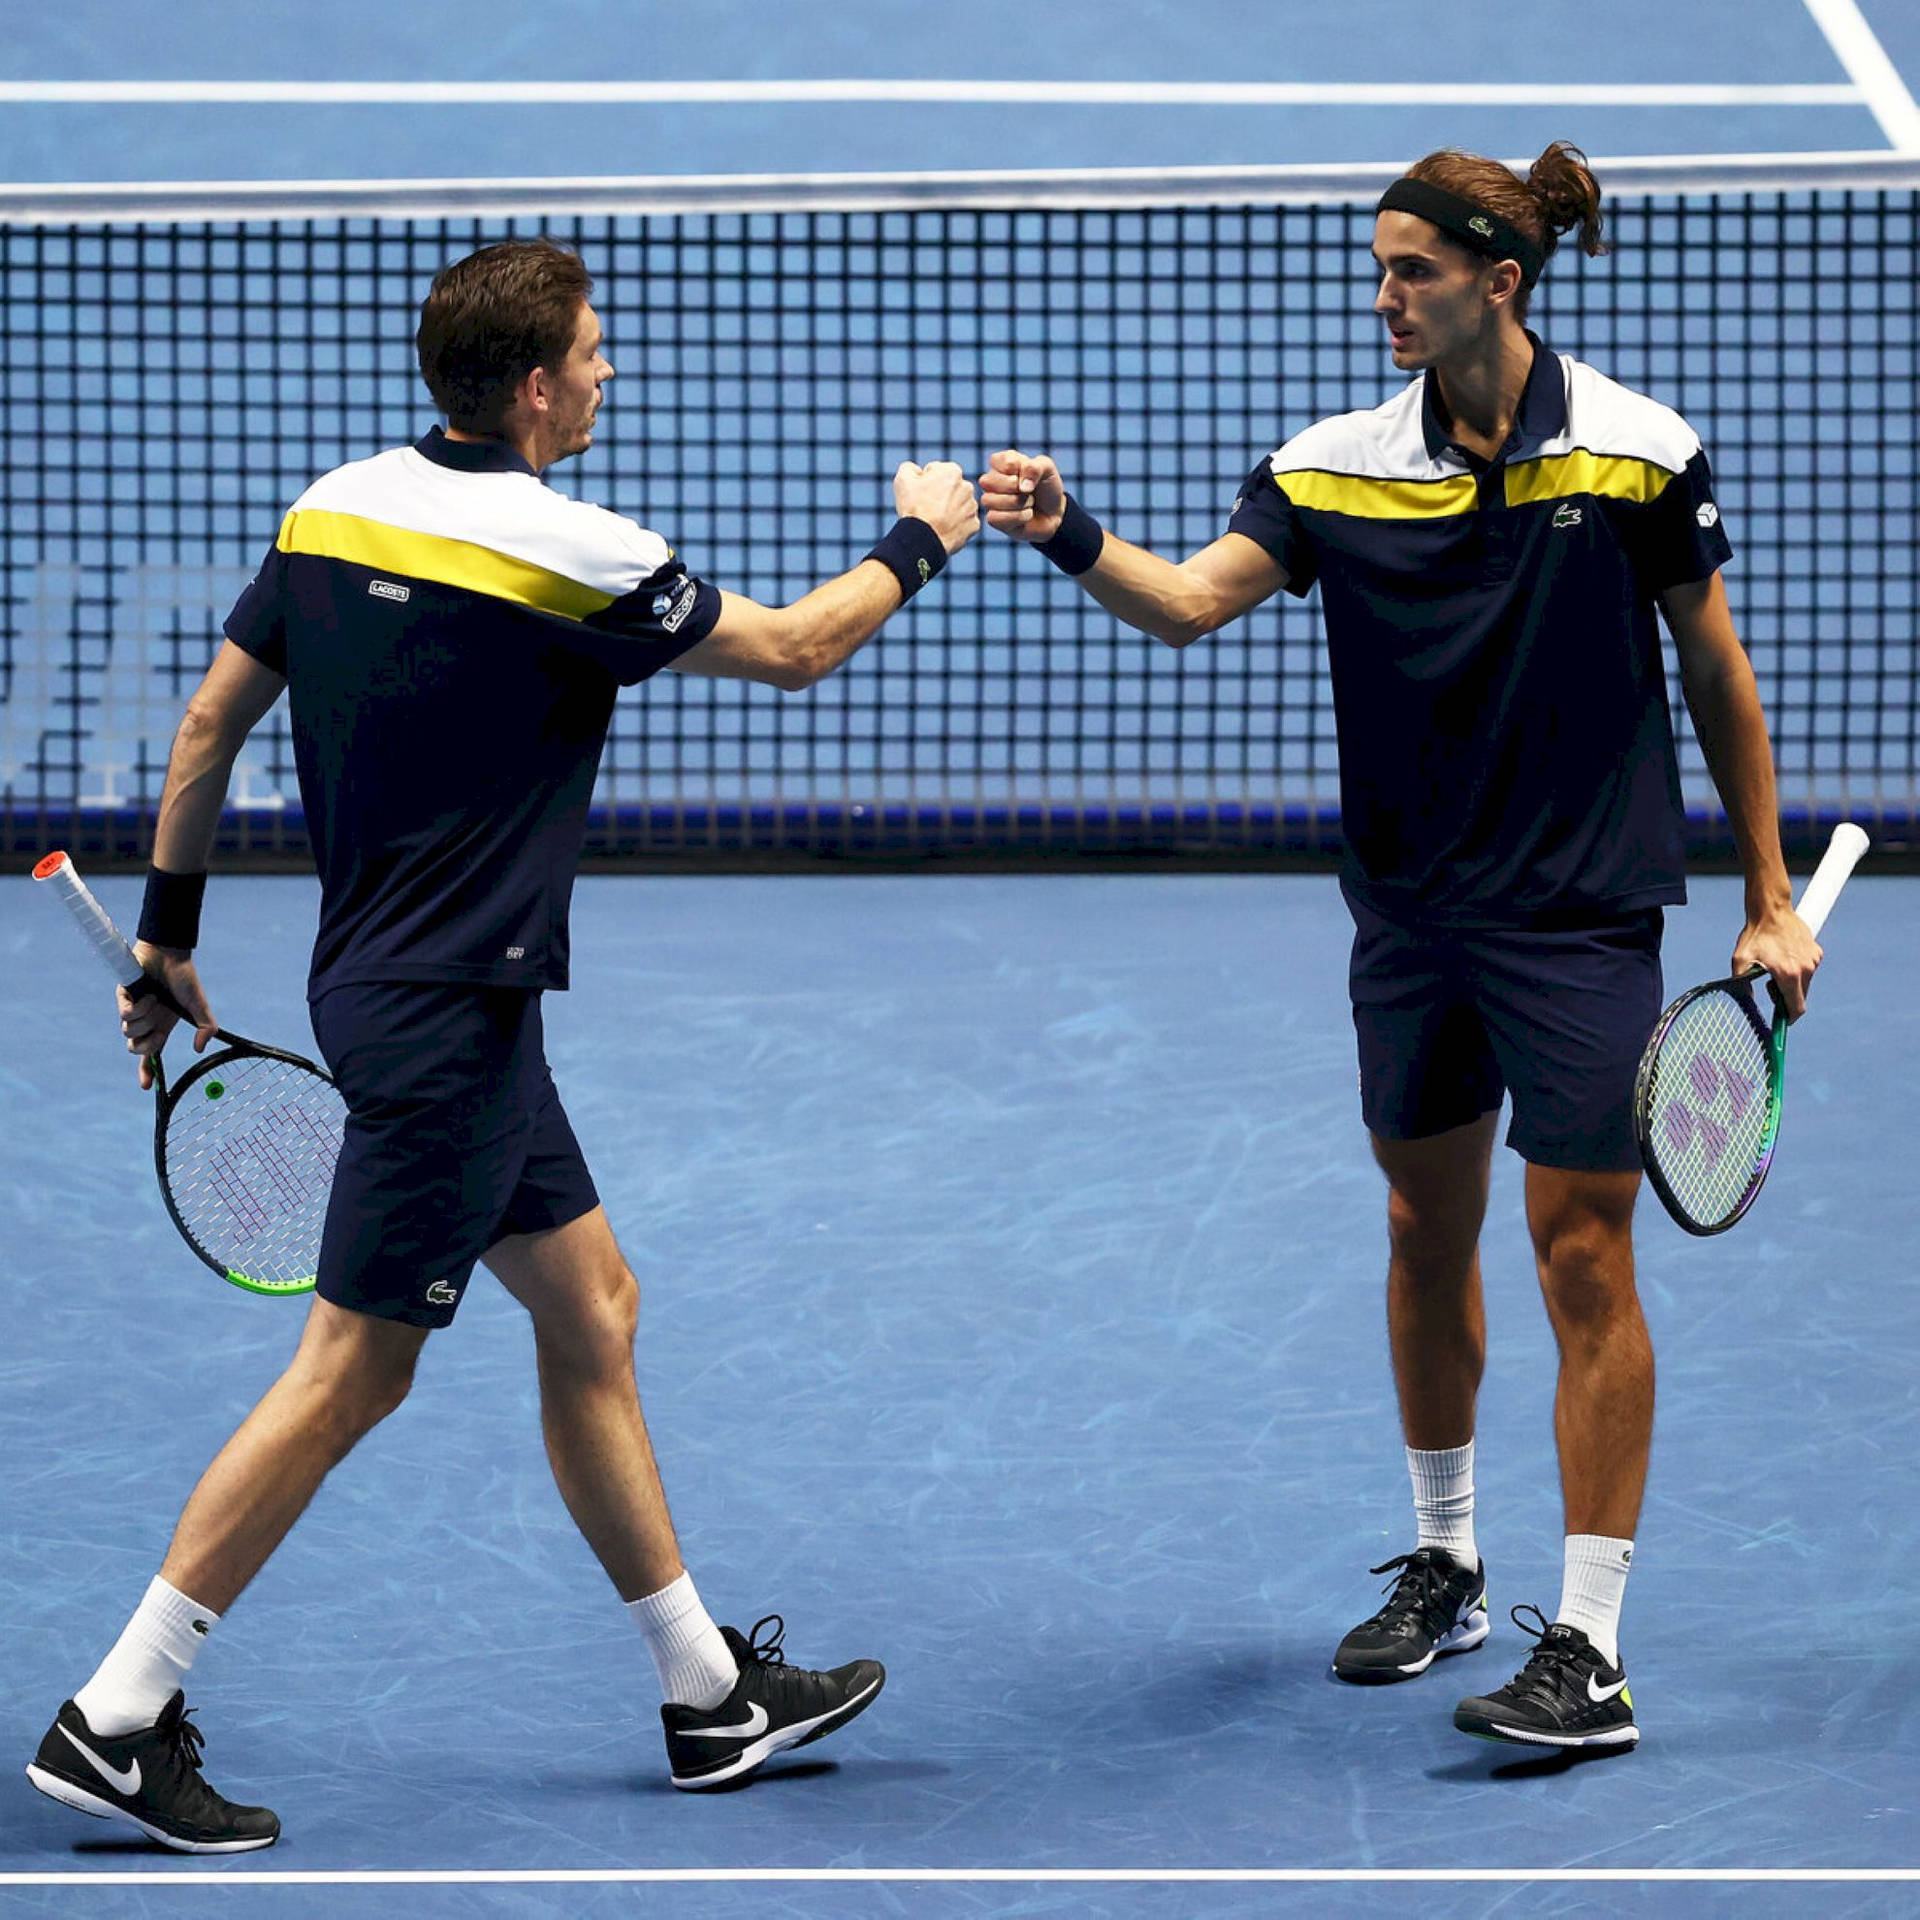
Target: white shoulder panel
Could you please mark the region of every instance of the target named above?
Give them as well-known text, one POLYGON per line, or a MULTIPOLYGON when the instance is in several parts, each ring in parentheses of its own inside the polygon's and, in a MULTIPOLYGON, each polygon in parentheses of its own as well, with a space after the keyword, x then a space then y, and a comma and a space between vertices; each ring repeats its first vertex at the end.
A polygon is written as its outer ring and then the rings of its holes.
POLYGON ((341 466, 312 484, 295 504, 295 508, 352 515, 406 531, 460 541, 511 557, 616 598, 634 589, 673 557, 665 539, 616 513, 560 495, 527 473, 470 473, 443 467, 407 447, 341 466))
POLYGON ((1565 434, 1541 450, 1548 455, 1578 447, 1597 455, 1638 459, 1679 474, 1702 448, 1697 434, 1676 411, 1613 380, 1570 356, 1560 356, 1567 378, 1568 426, 1565 434))
POLYGON ((1271 456, 1270 467, 1277 476, 1286 472, 1317 471, 1384 480, 1427 480, 1453 477, 1459 467, 1434 461, 1426 449, 1422 419, 1423 379, 1417 379, 1381 407, 1331 416, 1301 431, 1271 456))

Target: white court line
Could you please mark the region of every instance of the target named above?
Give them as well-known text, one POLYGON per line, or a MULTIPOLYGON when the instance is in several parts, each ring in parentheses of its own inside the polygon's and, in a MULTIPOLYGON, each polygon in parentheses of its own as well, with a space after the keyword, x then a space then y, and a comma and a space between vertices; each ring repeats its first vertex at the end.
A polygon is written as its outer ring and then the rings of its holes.
MULTIPOLYGON (((1369 203, 1403 168, 1399 161, 1337 166, 1292 163, 1252 168, 1194 167, 790 175, 683 175, 608 177, 0 184, 0 223, 231 221, 620 214, 640 215, 884 211, 966 207, 997 210, 1369 203)), ((1813 191, 1819 189, 1920 189, 1920 158, 1877 148, 1859 152, 1603 157, 1593 161, 1611 199, 1675 192, 1813 191)))
POLYGON ((1891 146, 1902 154, 1920 152, 1920 106, 1853 0, 1806 0, 1806 6, 1844 69, 1859 88, 1891 146))
POLYGON ((1015 1884, 1522 1884, 1545 1883, 1624 1884, 1871 1884, 1920 1882, 1920 1868, 1834 1869, 1655 1868, 1313 1869, 1110 1869, 900 1868, 727 1868, 321 1871, 210 1870, 44 1873, 0 1872, 0 1886, 135 1885, 251 1886, 822 1883, 1015 1884))
POLYGON ((1869 102, 1863 84, 1644 84, 1197 82, 1094 82, 822 79, 815 80, 545 81, 377 81, 13 80, 0 82, 0 102, 17 104, 556 105, 843 103, 1265 106, 1498 105, 1697 107, 1858 105, 1869 102))

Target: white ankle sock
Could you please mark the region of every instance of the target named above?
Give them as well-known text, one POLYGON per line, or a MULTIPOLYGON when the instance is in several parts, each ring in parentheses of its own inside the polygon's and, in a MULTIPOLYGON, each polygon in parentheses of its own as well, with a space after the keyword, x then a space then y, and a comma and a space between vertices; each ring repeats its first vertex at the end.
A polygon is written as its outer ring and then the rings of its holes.
POLYGON ((104 1737, 119 1736, 153 1724, 173 1693, 181 1689, 187 1674, 219 1615, 201 1606, 156 1575, 131 1620, 92 1678, 73 1697, 93 1732, 104 1737))
POLYGON ((1418 1546, 1444 1549, 1461 1566, 1470 1570, 1479 1564, 1473 1524, 1474 1502, 1474 1442, 1470 1440, 1464 1446, 1442 1450, 1406 1449, 1418 1525, 1418 1546))
POLYGON ((1582 1630, 1610 1667, 1619 1667, 1618 1628, 1633 1547, 1632 1540, 1601 1536, 1572 1535, 1566 1536, 1563 1590, 1556 1621, 1582 1630))
POLYGON ((684 1572, 675 1582, 655 1593, 625 1604, 646 1643, 657 1668, 664 1702, 705 1710, 718 1706, 732 1690, 739 1677, 738 1664, 698 1596, 690 1576, 684 1572))

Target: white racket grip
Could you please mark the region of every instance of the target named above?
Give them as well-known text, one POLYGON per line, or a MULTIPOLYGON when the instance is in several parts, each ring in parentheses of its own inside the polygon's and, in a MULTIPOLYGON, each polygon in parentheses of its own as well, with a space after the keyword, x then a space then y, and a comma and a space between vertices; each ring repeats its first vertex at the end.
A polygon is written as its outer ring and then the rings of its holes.
POLYGON ((1868 835, 1857 825, 1849 822, 1835 828, 1828 847, 1795 909, 1813 934, 1817 936, 1844 886, 1869 845, 1868 835))
POLYGON ((124 936, 78 875, 66 853, 55 852, 38 863, 32 872, 36 882, 50 882, 57 896, 66 904, 88 945, 121 985, 129 988, 141 982, 145 974, 124 936))

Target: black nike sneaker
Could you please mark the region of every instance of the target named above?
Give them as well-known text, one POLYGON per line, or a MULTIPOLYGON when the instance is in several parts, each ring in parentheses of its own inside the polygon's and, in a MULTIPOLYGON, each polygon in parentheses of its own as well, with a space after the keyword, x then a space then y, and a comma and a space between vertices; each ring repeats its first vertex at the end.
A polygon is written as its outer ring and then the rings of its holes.
POLYGON ((1514 1623, 1535 1636, 1535 1647, 1516 1679, 1488 1696, 1463 1699, 1455 1709, 1454 1724, 1461 1732, 1492 1741, 1560 1748, 1631 1748, 1639 1737, 1624 1669, 1608 1665, 1583 1631, 1562 1623, 1549 1623, 1537 1607, 1512 1608, 1514 1623), (1531 1615, 1538 1628, 1521 1616, 1531 1615))
POLYGON ((1332 1671, 1343 1680, 1366 1684, 1397 1682, 1420 1675, 1441 1655, 1463 1652, 1482 1644, 1489 1631, 1483 1562, 1466 1570, 1442 1549, 1426 1547, 1369 1570, 1376 1575, 1399 1570, 1385 1607, 1348 1633, 1336 1650, 1332 1671))
POLYGON ((784 1621, 776 1614, 756 1622, 750 1640, 729 1626, 720 1629, 741 1670, 733 1691, 715 1709, 703 1711, 676 1704, 663 1704, 661 1711, 673 1786, 687 1790, 705 1790, 743 1778, 776 1752, 818 1740, 862 1712, 880 1692, 886 1675, 878 1662, 862 1659, 825 1672, 787 1666, 782 1648, 784 1621))
POLYGON ((268 1847, 280 1836, 278 1816, 265 1808, 233 1804, 207 1785, 200 1773, 204 1735, 189 1717, 182 1692, 175 1692, 153 1726, 112 1737, 94 1735, 74 1701, 65 1702, 25 1772, 39 1791, 85 1814, 124 1820, 171 1849, 197 1853, 238 1852, 268 1847))

